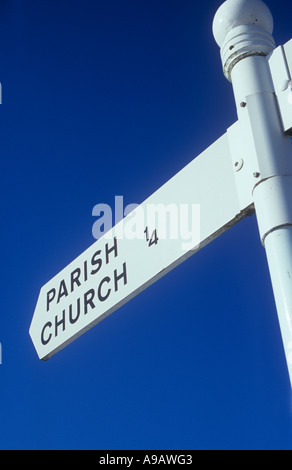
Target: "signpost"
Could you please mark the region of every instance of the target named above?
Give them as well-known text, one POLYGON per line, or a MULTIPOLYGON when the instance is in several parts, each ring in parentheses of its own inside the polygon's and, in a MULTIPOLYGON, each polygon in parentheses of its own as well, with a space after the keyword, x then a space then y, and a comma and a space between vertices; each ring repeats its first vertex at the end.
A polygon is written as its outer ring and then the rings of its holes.
POLYGON ((225 134, 89 248, 41 289, 30 329, 30 334, 40 359, 46 360, 208 243, 246 216, 255 210, 258 222, 261 240, 266 250, 290 377, 292 383, 292 172, 292 149, 289 135, 292 131, 292 41, 277 48, 272 35, 273 19, 270 10, 261 0, 227 0, 216 13, 213 25, 213 33, 220 48, 224 74, 232 84, 239 119, 225 134))
POLYGON ((234 174, 234 166, 230 152, 227 134, 226 134, 195 159, 118 224, 109 232, 89 248, 42 288, 30 329, 30 333, 40 359, 47 359, 129 300, 215 238, 245 216, 252 203, 251 199, 241 204, 238 197, 234 174))

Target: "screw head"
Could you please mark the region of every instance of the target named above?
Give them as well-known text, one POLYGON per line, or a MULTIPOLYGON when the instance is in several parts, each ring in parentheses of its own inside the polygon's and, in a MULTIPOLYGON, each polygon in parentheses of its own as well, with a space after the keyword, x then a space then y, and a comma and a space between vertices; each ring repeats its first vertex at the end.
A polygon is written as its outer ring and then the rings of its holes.
POLYGON ((242 158, 241 158, 237 160, 234 164, 235 171, 237 172, 241 170, 243 166, 244 162, 242 158))

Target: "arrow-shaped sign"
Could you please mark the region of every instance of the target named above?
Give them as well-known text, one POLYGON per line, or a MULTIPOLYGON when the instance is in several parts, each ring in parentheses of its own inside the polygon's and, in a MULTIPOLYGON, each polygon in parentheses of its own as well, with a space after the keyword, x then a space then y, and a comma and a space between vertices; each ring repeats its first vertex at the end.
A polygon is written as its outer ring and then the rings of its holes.
POLYGON ((244 217, 252 201, 251 199, 242 207, 239 201, 235 181, 236 167, 231 157, 227 134, 226 134, 195 159, 104 236, 96 242, 42 288, 39 297, 30 329, 30 334, 40 359, 46 360, 154 282, 244 217))
POLYGON ((216 13, 213 24, 214 36, 221 49, 222 64, 225 76, 232 83, 239 120, 217 141, 176 175, 102 238, 93 245, 42 288, 30 329, 31 336, 40 358, 47 359, 126 302, 230 227, 252 210, 256 212, 261 240, 266 250, 289 372, 292 385, 292 157, 290 137, 292 133, 292 41, 277 48, 273 37, 273 17, 267 6, 260 0, 227 0, 216 13))

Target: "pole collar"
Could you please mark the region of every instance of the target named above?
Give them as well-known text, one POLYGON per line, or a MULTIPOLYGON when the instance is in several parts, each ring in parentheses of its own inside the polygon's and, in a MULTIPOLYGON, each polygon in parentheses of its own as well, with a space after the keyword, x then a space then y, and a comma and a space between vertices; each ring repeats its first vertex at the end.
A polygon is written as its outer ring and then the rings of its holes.
POLYGON ((246 25, 242 26, 239 26, 231 30, 226 36, 221 48, 221 56, 224 74, 231 83, 231 74, 234 67, 238 62, 247 57, 256 56, 266 56, 274 50, 276 46, 273 36, 262 29, 254 25, 246 25))

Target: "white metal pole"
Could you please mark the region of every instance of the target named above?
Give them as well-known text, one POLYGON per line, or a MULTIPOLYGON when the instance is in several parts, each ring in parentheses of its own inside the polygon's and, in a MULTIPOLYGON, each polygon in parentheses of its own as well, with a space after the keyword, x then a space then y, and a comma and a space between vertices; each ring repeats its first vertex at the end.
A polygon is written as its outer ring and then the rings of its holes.
POLYGON ((241 131, 254 151, 244 155, 244 159, 253 170, 254 182, 252 186, 253 197, 261 239, 266 251, 288 367, 292 386, 292 149, 290 138, 284 134, 272 78, 267 57, 275 47, 273 36, 273 20, 270 10, 261 0, 227 0, 216 13, 213 25, 214 36, 221 49, 221 54, 225 76, 232 82, 241 131))

